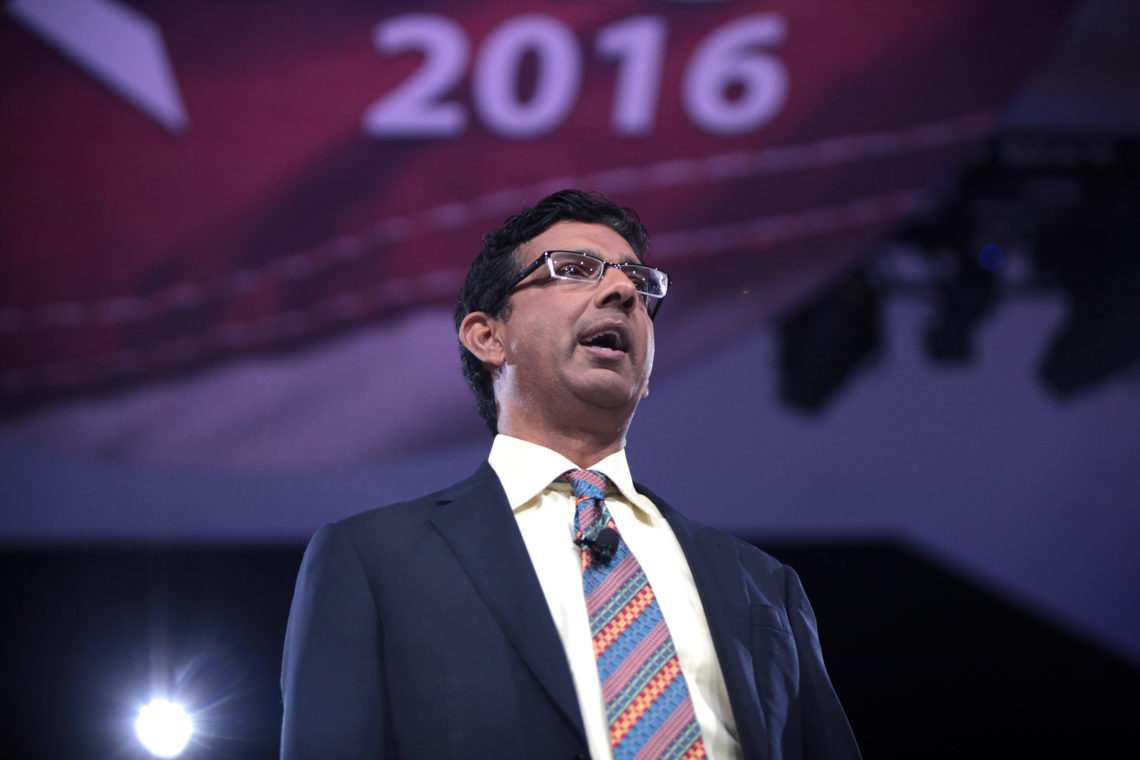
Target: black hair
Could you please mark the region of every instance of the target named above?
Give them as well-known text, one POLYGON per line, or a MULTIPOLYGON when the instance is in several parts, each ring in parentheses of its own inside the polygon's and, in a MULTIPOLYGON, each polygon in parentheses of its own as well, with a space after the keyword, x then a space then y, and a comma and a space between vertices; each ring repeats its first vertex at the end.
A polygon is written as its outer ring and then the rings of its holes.
MULTIPOLYGON (((633 209, 619 206, 600 194, 568 189, 554 193, 507 219, 501 227, 484 236, 482 248, 470 266, 454 312, 454 323, 457 333, 464 318, 471 312, 483 312, 494 318, 507 319, 510 314, 510 281, 528 262, 518 262, 515 254, 520 246, 541 234, 556 223, 567 220, 605 225, 618 232, 642 262, 648 247, 648 232, 633 209)), ((492 433, 497 433, 498 408, 495 400, 491 374, 479 359, 460 342, 459 348, 464 375, 476 397, 480 415, 492 433)))

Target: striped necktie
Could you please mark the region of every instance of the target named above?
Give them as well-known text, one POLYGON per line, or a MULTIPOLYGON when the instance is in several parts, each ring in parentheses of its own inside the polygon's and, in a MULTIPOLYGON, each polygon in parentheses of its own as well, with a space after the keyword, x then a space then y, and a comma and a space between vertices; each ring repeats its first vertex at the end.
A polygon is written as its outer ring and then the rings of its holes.
POLYGON ((565 472, 559 479, 572 485, 576 498, 575 541, 582 549, 583 586, 615 760, 642 758, 696 759, 707 756, 694 710, 669 631, 644 571, 617 531, 603 498, 609 481, 600 473, 590 469, 565 472))

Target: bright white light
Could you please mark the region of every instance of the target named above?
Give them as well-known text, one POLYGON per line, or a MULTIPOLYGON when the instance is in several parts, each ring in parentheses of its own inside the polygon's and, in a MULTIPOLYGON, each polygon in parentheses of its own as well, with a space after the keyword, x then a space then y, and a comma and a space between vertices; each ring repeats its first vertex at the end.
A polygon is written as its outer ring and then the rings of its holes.
POLYGON ((157 757, 168 758, 176 757, 185 749, 193 732, 193 724, 190 717, 181 706, 163 699, 155 699, 149 704, 141 708, 135 722, 135 729, 137 737, 147 750, 157 757))

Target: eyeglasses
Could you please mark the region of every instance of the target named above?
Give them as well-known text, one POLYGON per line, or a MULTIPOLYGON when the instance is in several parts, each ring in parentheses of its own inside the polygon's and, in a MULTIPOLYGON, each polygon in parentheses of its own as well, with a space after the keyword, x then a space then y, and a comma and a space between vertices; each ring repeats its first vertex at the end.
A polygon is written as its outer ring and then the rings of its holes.
POLYGON ((584 253, 569 251, 547 251, 520 272, 509 284, 507 291, 511 290, 545 262, 551 278, 581 282, 596 282, 602 280, 607 268, 616 268, 628 277, 645 304, 650 318, 654 318, 667 291, 670 279, 667 274, 656 268, 632 263, 615 264, 584 253))

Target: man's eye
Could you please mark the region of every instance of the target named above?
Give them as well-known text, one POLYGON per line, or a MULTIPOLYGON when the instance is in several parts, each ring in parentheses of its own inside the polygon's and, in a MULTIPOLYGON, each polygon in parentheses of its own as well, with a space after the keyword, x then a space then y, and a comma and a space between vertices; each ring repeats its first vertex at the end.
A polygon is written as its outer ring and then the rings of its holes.
POLYGON ((556 273, 560 276, 575 278, 588 278, 589 274, 581 265, 574 263, 565 263, 557 266, 556 273))
POLYGON ((627 271, 626 273, 631 281, 632 281, 636 289, 640 291, 644 291, 648 290, 648 278, 643 273, 637 272, 631 272, 627 271))

